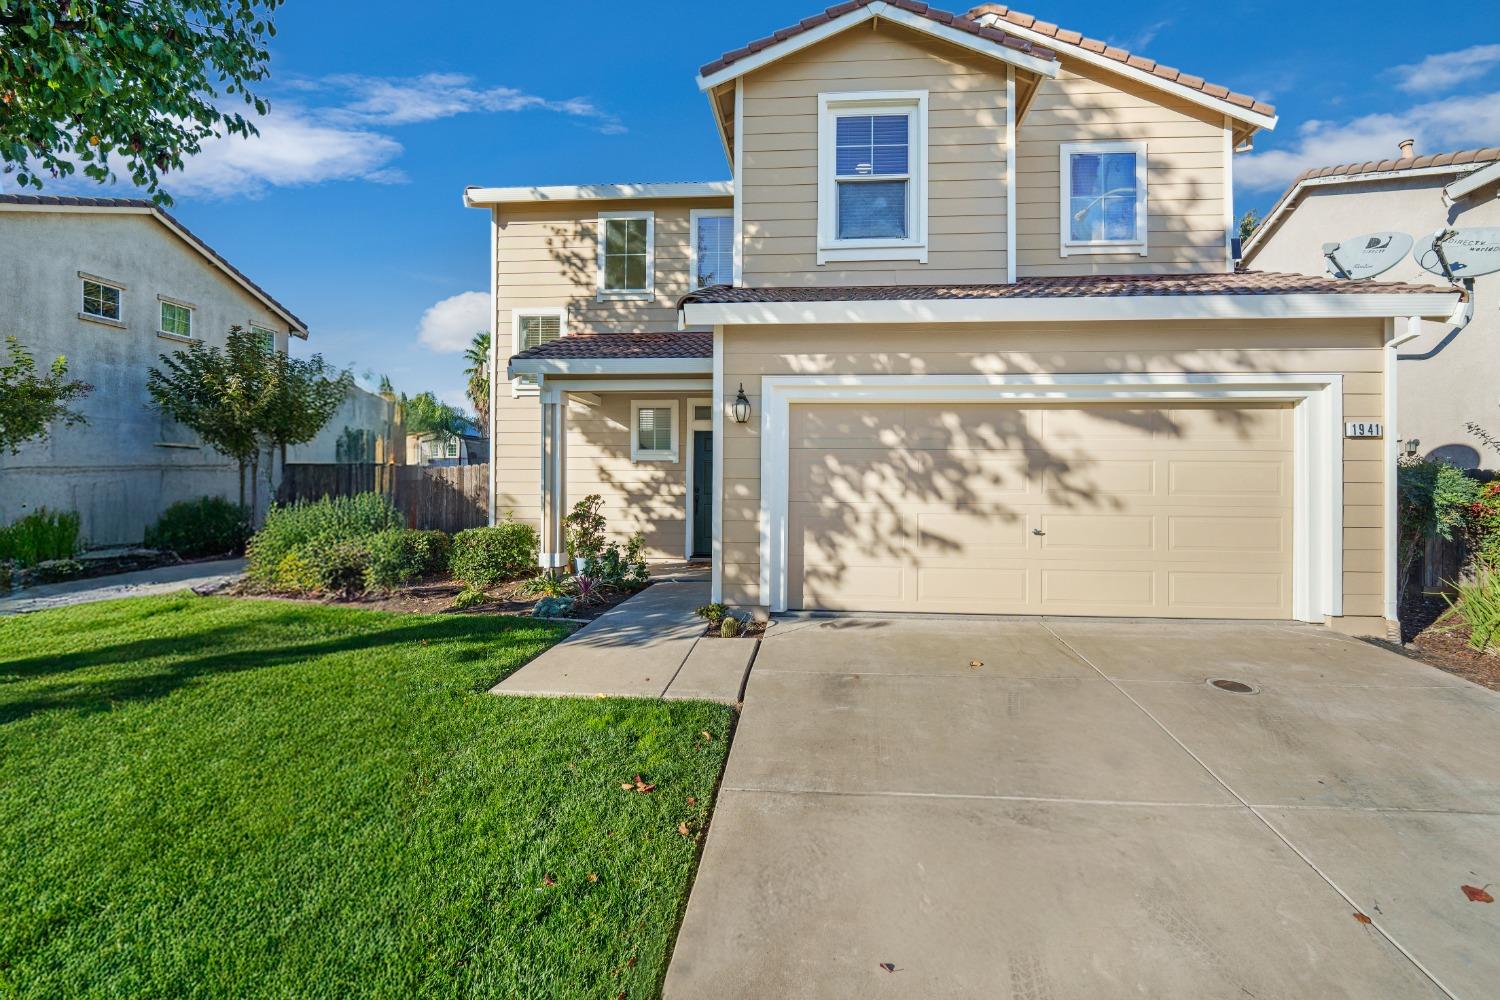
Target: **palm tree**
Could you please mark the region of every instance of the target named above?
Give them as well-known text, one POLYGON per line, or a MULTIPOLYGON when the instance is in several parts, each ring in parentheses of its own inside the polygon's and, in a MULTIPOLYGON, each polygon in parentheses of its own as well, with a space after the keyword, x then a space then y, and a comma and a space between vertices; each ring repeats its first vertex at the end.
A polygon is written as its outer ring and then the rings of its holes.
POLYGON ((464 370, 467 377, 466 394, 472 403, 477 416, 477 422, 484 432, 485 436, 489 436, 490 386, 489 371, 489 356, 492 336, 488 330, 474 334, 470 345, 463 354, 469 366, 464 370))

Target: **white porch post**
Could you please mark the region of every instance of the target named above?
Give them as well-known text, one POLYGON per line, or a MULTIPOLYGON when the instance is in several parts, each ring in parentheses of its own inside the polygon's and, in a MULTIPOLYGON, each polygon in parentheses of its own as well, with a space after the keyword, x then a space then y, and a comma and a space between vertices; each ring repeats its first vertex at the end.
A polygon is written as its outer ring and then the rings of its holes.
POLYGON ((541 496, 540 565, 545 569, 560 567, 566 564, 565 518, 567 507, 566 440, 567 436, 567 394, 552 388, 544 388, 540 396, 541 424, 541 496))
POLYGON ((554 421, 552 413, 553 406, 544 396, 539 400, 540 428, 540 537, 539 567, 549 569, 553 564, 553 540, 555 513, 553 479, 553 433, 554 421))

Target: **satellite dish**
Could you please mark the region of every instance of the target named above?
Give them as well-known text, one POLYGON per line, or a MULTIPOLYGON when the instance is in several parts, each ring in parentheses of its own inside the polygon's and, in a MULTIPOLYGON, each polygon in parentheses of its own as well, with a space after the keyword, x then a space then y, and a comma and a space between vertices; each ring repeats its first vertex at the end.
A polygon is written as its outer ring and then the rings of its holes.
POLYGON ((1333 277, 1354 280, 1370 278, 1385 272, 1402 260, 1413 247, 1413 238, 1407 234, 1398 232, 1378 232, 1354 237, 1341 242, 1324 244, 1322 249, 1327 265, 1327 273, 1333 277))
POLYGON ((1455 279, 1469 278, 1500 271, 1500 227, 1479 227, 1454 230, 1440 230, 1419 241, 1413 255, 1417 263, 1426 270, 1438 275, 1455 279))

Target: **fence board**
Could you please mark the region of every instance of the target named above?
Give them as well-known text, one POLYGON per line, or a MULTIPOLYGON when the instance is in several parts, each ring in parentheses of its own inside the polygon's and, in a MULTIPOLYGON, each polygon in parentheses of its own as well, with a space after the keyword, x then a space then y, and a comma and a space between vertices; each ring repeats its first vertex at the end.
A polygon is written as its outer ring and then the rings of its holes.
POLYGON ((489 467, 485 464, 446 467, 316 463, 290 463, 284 467, 277 497, 279 503, 352 495, 364 492, 376 492, 388 495, 403 514, 409 527, 452 532, 487 524, 489 467))

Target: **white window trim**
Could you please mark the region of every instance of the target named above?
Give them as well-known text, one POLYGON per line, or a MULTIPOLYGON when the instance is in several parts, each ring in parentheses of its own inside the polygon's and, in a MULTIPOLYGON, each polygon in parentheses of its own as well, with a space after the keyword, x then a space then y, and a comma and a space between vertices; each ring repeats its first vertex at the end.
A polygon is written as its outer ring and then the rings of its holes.
POLYGON ((271 335, 272 351, 274 353, 278 351, 278 332, 274 327, 255 321, 250 321, 247 325, 249 332, 253 335, 263 332, 271 335))
MULTIPOLYGON (((690 209, 690 239, 689 243, 690 259, 689 281, 691 290, 696 290, 702 287, 698 283, 699 266, 698 251, 699 242, 698 238, 699 222, 701 218, 725 218, 731 220, 731 240, 734 240, 734 221, 735 214, 733 209, 690 209)), ((736 284, 732 272, 729 281, 722 284, 736 284)))
POLYGON ((926 263, 928 258, 928 92, 924 90, 822 93, 818 94, 818 177, 817 262, 910 260, 926 263), (835 119, 844 112, 872 113, 883 110, 904 110, 912 112, 912 125, 908 137, 910 200, 910 236, 905 239, 838 239, 836 225, 837 187, 835 177, 836 158, 834 153, 835 119))
MULTIPOLYGON (((556 317, 559 321, 559 337, 567 336, 567 309, 563 306, 555 307, 538 307, 512 309, 512 355, 517 354, 522 350, 521 341, 521 319, 528 317, 556 317)), ((513 398, 538 395, 539 386, 534 382, 529 383, 518 377, 511 380, 513 398)))
POLYGON ((196 306, 191 303, 160 294, 156 296, 158 301, 157 316, 157 334, 162 337, 174 340, 189 341, 196 339, 194 333, 196 306), (169 304, 186 310, 188 314, 188 334, 184 335, 163 329, 161 305, 169 304))
POLYGON ((1148 254, 1148 227, 1149 223, 1147 183, 1148 171, 1148 143, 1144 141, 1097 141, 1093 142, 1065 142, 1059 144, 1059 190, 1060 256, 1099 254, 1148 254), (1136 154, 1136 223, 1137 239, 1126 241, 1076 241, 1069 238, 1071 230, 1071 156, 1081 153, 1122 153, 1136 154))
POLYGON ((629 432, 631 457, 632 463, 653 462, 663 462, 674 463, 678 461, 680 449, 680 423, 679 402, 675 400, 632 400, 629 432), (669 438, 672 444, 669 450, 644 450, 639 448, 638 429, 638 414, 641 409, 658 409, 665 408, 670 410, 669 438))
POLYGON ((97 276, 83 271, 77 272, 79 280, 79 318, 89 321, 124 328, 124 294, 127 289, 124 284, 97 276), (85 311, 84 282, 91 282, 117 290, 120 316, 110 317, 85 311))
POLYGON ((597 221, 598 233, 596 289, 596 299, 600 301, 613 300, 624 300, 647 301, 654 298, 654 210, 633 210, 627 211, 599 212, 597 221), (632 290, 606 290, 605 285, 605 258, 606 246, 605 223, 609 220, 644 219, 646 223, 646 283, 644 289, 632 290))

